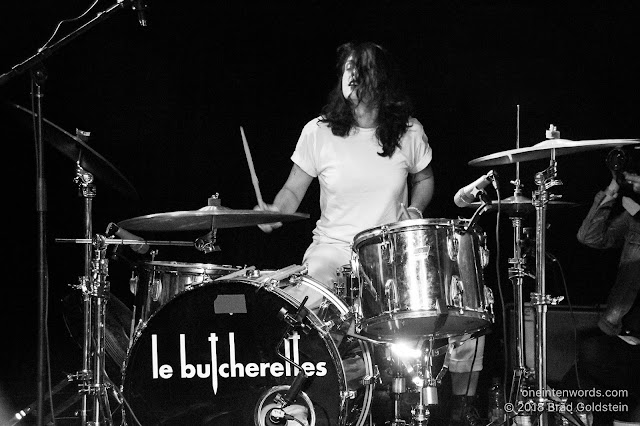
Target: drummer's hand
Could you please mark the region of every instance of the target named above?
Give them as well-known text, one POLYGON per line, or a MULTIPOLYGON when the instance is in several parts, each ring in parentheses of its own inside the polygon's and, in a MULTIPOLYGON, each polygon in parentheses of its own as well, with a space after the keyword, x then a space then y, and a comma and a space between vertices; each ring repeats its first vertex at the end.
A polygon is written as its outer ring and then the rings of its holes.
MULTIPOLYGON (((257 225, 263 232, 268 233, 272 232, 273 230, 281 227, 283 222, 274 222, 276 223, 259 224, 257 225)), ((256 205, 253 210, 258 211, 272 211, 279 212, 278 207, 272 204, 265 204, 261 207, 260 205, 256 205)))
POLYGON ((640 194, 640 175, 634 173, 624 172, 623 171, 624 178, 626 182, 632 186, 634 192, 640 194))

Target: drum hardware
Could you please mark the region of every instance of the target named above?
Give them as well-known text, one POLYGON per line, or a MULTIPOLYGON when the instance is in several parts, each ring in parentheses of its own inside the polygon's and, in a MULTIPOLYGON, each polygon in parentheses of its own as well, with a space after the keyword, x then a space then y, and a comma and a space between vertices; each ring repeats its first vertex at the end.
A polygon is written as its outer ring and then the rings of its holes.
MULTIPOLYGON (((546 322, 547 305, 555 303, 563 298, 552 298, 546 294, 546 270, 545 266, 546 256, 546 206, 549 201, 555 198, 554 194, 550 194, 548 190, 555 186, 564 184, 557 177, 556 149, 552 149, 550 153, 551 157, 548 168, 536 174, 534 180, 538 188, 533 194, 533 203, 536 209, 536 292, 531 294, 531 302, 536 306, 535 337, 535 375, 537 382, 537 390, 547 391, 546 322)), ((559 138, 559 133, 554 125, 550 125, 547 135, 549 139, 559 138)), ((545 411, 540 414, 540 426, 546 426, 550 423, 545 411)), ((542 392, 538 401, 542 403, 547 402, 548 398, 542 392)))
MULTIPOLYGON (((159 240, 142 240, 143 244, 156 245, 176 246, 191 247, 195 244, 193 242, 185 241, 159 240)), ((106 245, 141 245, 141 240, 109 238, 104 237, 104 241, 102 243, 106 245)), ((65 243, 94 244, 95 239, 91 238, 81 238, 77 239, 69 238, 55 238, 55 242, 65 243)), ((157 254, 157 251, 152 251, 148 252, 157 254)))
POLYGON ((509 278, 513 283, 514 304, 515 310, 514 315, 516 319, 515 330, 516 364, 513 371, 509 401, 516 405, 521 399, 525 388, 526 380, 532 377, 532 372, 528 370, 525 363, 524 346, 523 279, 528 277, 535 280, 535 275, 528 273, 525 269, 525 259, 523 255, 522 224, 522 218, 518 216, 511 216, 512 225, 514 234, 513 257, 508 260, 511 265, 508 270, 509 278))
POLYGON ((214 279, 214 281, 227 280, 238 278, 252 277, 254 272, 260 272, 253 266, 249 266, 230 273, 214 279))
MULTIPOLYGON (((305 370, 288 356, 282 354, 281 349, 292 329, 301 330, 304 334, 308 334, 310 327, 304 323, 309 311, 304 307, 309 297, 305 297, 300 304, 295 313, 292 316, 285 307, 281 308, 277 316, 277 318, 287 323, 287 326, 280 341, 275 350, 278 357, 295 368, 299 371, 292 383, 288 388, 284 397, 279 393, 275 394, 274 401, 279 407, 268 410, 268 415, 271 421, 278 424, 286 418, 285 408, 296 401, 301 393, 303 385, 309 377, 305 372, 305 370)), ((309 411, 314 412, 313 405, 308 403, 309 411)), ((309 398, 306 395, 302 397, 306 402, 309 398)))
MULTIPOLYGON (((558 303, 563 298, 546 295, 545 265, 546 255, 545 241, 546 225, 546 212, 549 208, 560 207, 573 204, 558 202, 559 195, 549 193, 549 189, 562 183, 557 177, 557 156, 640 143, 639 139, 614 139, 573 141, 560 138, 560 133, 552 123, 546 133, 547 140, 530 147, 515 149, 492 154, 472 160, 468 164, 474 166, 489 166, 516 163, 519 172, 519 162, 550 158, 549 166, 544 170, 535 174, 534 182, 538 188, 533 193, 530 207, 528 204, 529 200, 520 194, 520 182, 518 173, 514 182, 516 189, 513 197, 505 200, 510 213, 515 217, 534 209, 536 213, 536 271, 534 276, 523 272, 523 259, 521 255, 520 222, 513 218, 514 236, 514 256, 510 270, 510 279, 514 279, 514 295, 519 315, 517 328, 518 340, 518 365, 514 372, 513 386, 521 387, 529 377, 522 360, 522 312, 521 279, 528 276, 536 279, 536 291, 531 293, 532 303, 536 306, 535 327, 535 363, 533 374, 541 395, 546 394, 547 388, 546 375, 546 319, 547 305, 558 303)), ((540 417, 540 424, 544 426, 548 425, 547 412, 537 413, 540 417)), ((544 404, 548 399, 542 395, 536 402, 544 404)), ((510 398, 517 394, 519 389, 511 389, 510 398)), ((514 413, 516 417, 520 414, 514 413)))
POLYGON ((191 211, 179 211, 153 214, 131 218, 122 221, 117 224, 126 229, 136 231, 194 231, 201 230, 212 231, 216 229, 241 227, 278 222, 294 221, 309 218, 309 214, 299 213, 283 213, 271 211, 249 210, 235 210, 222 206, 218 194, 214 194, 208 201, 207 206, 191 211))
MULTIPOLYGON (((13 68, 12 72, 0 76, 0 80, 3 81, 26 70, 31 70, 33 87, 32 94, 34 112, 15 104, 9 104, 10 108, 19 116, 19 121, 34 129, 34 137, 36 141, 37 185, 37 204, 39 228, 39 309, 40 313, 38 339, 38 374, 37 423, 42 424, 45 415, 44 402, 44 380, 46 373, 44 365, 46 354, 45 347, 47 290, 48 286, 46 244, 46 221, 44 215, 46 208, 46 181, 44 177, 44 140, 76 163, 76 174, 74 181, 79 187, 79 193, 85 200, 84 225, 85 237, 90 239, 92 234, 91 212, 93 199, 95 194, 94 176, 103 180, 123 195, 132 199, 138 199, 137 192, 124 176, 107 160, 86 144, 90 133, 76 129, 76 137, 44 118, 42 112, 43 85, 47 78, 47 73, 41 61, 59 47, 69 41, 76 35, 91 28, 96 23, 107 18, 125 3, 118 3, 69 35, 52 45, 42 49, 35 55, 21 64, 13 68)), ((93 302, 85 293, 83 303, 85 315, 84 321, 87 332, 83 344, 83 362, 82 371, 76 376, 89 381, 88 349, 90 345, 91 313, 89 309, 93 302)), ((87 423, 88 409, 87 392, 82 393, 82 406, 79 412, 82 426, 87 423)), ((91 271, 91 250, 88 246, 84 256, 84 279, 88 281, 91 271)), ((101 397, 94 393, 91 397, 95 416, 101 418, 101 397)))
POLYGON ((421 349, 412 349, 401 343, 387 344, 388 353, 387 359, 390 363, 390 377, 389 392, 392 397, 394 406, 393 420, 386 423, 392 426, 404 426, 408 424, 415 426, 427 426, 430 415, 429 406, 438 405, 437 389, 448 370, 448 358, 453 344, 447 344, 439 348, 433 348, 434 338, 430 337, 418 343, 421 349), (410 391, 407 382, 407 377, 411 377, 411 382, 417 389, 419 400, 411 409, 411 418, 409 422, 402 418, 400 407, 401 396, 410 391), (432 373, 434 357, 446 355, 442 368, 436 376, 432 373))
POLYGON ((194 245, 196 249, 205 253, 206 254, 208 253, 221 251, 219 246, 215 245, 216 240, 217 228, 208 233, 203 236, 196 239, 194 245))
POLYGON ((84 304, 84 314, 83 367, 81 371, 68 375, 69 380, 76 380, 80 382, 79 389, 82 399, 82 410, 79 414, 85 422, 90 413, 92 418, 89 424, 112 424, 112 420, 108 394, 109 388, 113 391, 118 403, 122 404, 123 400, 116 388, 105 373, 105 344, 106 306, 108 302, 110 293, 110 284, 108 280, 108 259, 106 259, 106 237, 97 234, 92 240, 93 254, 91 261, 90 274, 79 278, 79 284, 70 286, 82 291, 84 304))

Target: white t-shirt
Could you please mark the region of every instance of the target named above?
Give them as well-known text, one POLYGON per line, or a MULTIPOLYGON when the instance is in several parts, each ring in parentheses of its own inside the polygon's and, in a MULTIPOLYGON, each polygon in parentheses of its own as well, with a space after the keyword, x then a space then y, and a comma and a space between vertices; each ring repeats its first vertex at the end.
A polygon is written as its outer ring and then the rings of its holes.
POLYGON ((400 146, 391 157, 381 157, 382 148, 375 134, 375 128, 354 128, 347 137, 334 136, 328 125, 317 118, 305 124, 291 159, 310 176, 318 178, 320 186, 320 205, 321 215, 313 232, 313 242, 305 256, 319 245, 337 245, 347 260, 341 264, 348 263, 350 246, 355 235, 366 229, 397 221, 401 210, 400 202, 407 206, 408 197, 407 178, 409 173, 416 173, 428 166, 432 158, 432 152, 422 125, 415 117, 410 120, 411 125, 401 139, 400 146))

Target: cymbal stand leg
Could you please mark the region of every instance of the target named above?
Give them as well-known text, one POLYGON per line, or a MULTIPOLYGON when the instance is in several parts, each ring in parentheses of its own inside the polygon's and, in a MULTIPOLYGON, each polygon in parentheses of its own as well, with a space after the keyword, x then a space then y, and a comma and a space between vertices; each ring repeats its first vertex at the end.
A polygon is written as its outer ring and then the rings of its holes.
MULTIPOLYGON (((552 298, 546 294, 546 273, 545 269, 546 251, 546 209, 548 201, 554 197, 548 193, 548 189, 557 185, 562 185, 561 181, 557 179, 557 170, 555 158, 555 150, 552 150, 551 155, 550 166, 542 172, 536 173, 535 182, 538 188, 533 194, 532 200, 536 210, 536 292, 531 294, 532 305, 536 306, 535 337, 535 371, 538 394, 537 403, 544 404, 548 401, 547 394, 546 322, 547 304, 557 304, 564 297, 552 298)), ((549 426, 549 420, 545 411, 540 413, 540 426, 549 426)))

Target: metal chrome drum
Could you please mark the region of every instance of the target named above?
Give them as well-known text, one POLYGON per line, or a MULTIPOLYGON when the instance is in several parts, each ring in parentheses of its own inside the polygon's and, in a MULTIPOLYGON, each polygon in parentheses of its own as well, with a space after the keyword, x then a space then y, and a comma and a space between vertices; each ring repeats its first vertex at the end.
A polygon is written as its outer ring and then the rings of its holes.
POLYGON ((139 271, 137 289, 135 290, 138 313, 138 318, 144 322, 156 311, 175 296, 195 285, 210 281, 241 269, 238 267, 199 263, 186 263, 171 261, 150 261, 143 264, 139 271))
POLYGON ((354 253, 353 270, 359 281, 359 287, 361 318, 358 323, 362 333, 383 340, 393 340, 399 337, 433 336, 441 338, 476 332, 488 327, 493 320, 493 296, 490 288, 484 286, 483 269, 488 264, 488 253, 485 236, 478 227, 466 230, 467 220, 437 219, 413 219, 389 224, 366 230, 356 235, 352 247, 354 253))
POLYGON ((264 272, 254 270, 247 273, 251 276, 241 276, 242 272, 191 288, 177 295, 156 312, 138 329, 123 368, 122 391, 131 409, 125 414, 130 424, 136 424, 133 414, 141 424, 186 425, 272 425, 266 417, 288 391, 297 374, 296 364, 308 375, 295 402, 287 407, 305 425, 363 425, 367 420, 373 391, 371 382, 374 375, 369 345, 361 340, 346 337, 342 331, 349 310, 340 299, 315 280, 303 274, 279 275, 278 271, 264 272), (285 292, 290 286, 301 286, 311 293, 321 293, 325 300, 317 314, 310 311, 298 326, 291 327, 286 317, 294 317, 301 303, 285 292))

